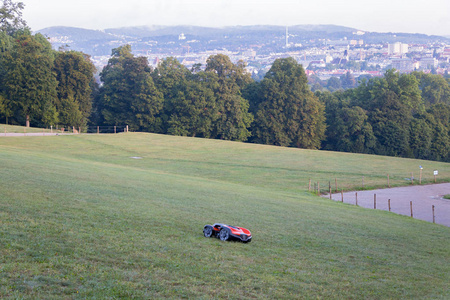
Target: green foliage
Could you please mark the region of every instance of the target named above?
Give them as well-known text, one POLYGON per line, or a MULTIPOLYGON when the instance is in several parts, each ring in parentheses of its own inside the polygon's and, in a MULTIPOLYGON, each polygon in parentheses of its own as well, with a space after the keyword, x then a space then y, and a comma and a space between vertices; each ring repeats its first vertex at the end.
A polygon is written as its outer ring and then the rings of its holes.
POLYGON ((4 32, 9 35, 12 35, 18 31, 27 28, 26 22, 22 18, 22 11, 24 8, 23 2, 14 2, 11 0, 2 0, 3 4, 0 8, 0 31, 4 32))
POLYGON ((400 74, 394 70, 388 70, 383 78, 374 78, 362 81, 357 88, 331 94, 325 93, 317 93, 326 108, 327 126, 326 139, 323 145, 325 149, 340 151, 358 152, 448 161, 448 137, 450 118, 450 107, 446 101, 447 82, 440 76, 415 72, 411 74, 400 74))
POLYGON ((410 147, 414 157, 419 157, 425 159, 431 159, 431 147, 433 135, 432 127, 435 121, 433 117, 428 114, 425 114, 417 116, 411 120, 410 129, 410 147))
POLYGON ((324 107, 309 89, 306 76, 302 66, 298 64, 295 60, 291 58, 276 60, 264 78, 259 84, 258 100, 254 129, 254 141, 258 143, 306 148, 314 149, 318 149, 324 137, 325 126, 324 107))
POLYGON ((439 121, 434 124, 433 130, 433 134, 431 147, 431 159, 441 161, 450 161, 450 143, 448 131, 450 131, 439 121))
POLYGON ((131 47, 128 45, 113 50, 111 59, 100 75, 104 84, 101 90, 100 95, 101 102, 97 104, 101 105, 101 111, 105 124, 112 125, 129 125, 130 130, 137 130, 157 132, 161 132, 161 120, 157 117, 163 107, 163 96, 157 89, 151 76, 151 70, 145 57, 134 57, 131 52, 131 47))
POLYGON ((340 78, 341 86, 345 89, 352 88, 356 87, 357 83, 353 75, 348 71, 347 70, 346 74, 341 76, 340 78))
POLYGON ((362 153, 373 153, 376 141, 371 124, 369 123, 367 114, 365 110, 358 106, 349 106, 348 96, 344 93, 318 93, 319 99, 325 104, 326 118, 327 122, 326 139, 322 148, 329 150, 362 153))
POLYGON ((450 86, 448 81, 443 77, 439 75, 430 74, 426 74, 421 72, 415 72, 411 73, 419 80, 419 87, 422 93, 422 97, 424 100, 424 105, 428 106, 441 103, 445 104, 450 105, 450 86))
POLYGON ((246 86, 252 82, 250 74, 246 73, 245 68, 245 64, 241 61, 236 64, 232 63, 228 56, 219 54, 208 58, 204 78, 208 83, 208 85, 214 92, 218 114, 212 136, 220 139, 242 141, 246 141, 251 134, 248 129, 253 121, 253 116, 249 111, 249 101, 241 96, 241 92, 246 86))
POLYGON ((58 83, 57 91, 58 95, 56 106, 59 113, 59 120, 61 125, 68 126, 82 127, 86 126, 88 119, 91 115, 92 103, 91 93, 92 95, 91 84, 95 68, 88 56, 80 52, 70 51, 68 52, 57 52, 54 64, 54 69, 58 83))
POLYGON ((191 80, 179 91, 178 95, 171 100, 172 113, 170 115, 168 130, 168 134, 197 137, 203 137, 207 138, 211 137, 214 123, 217 118, 217 112, 215 99, 213 91, 204 86, 201 81, 191 80))
POLYGON ((195 74, 191 73, 187 68, 174 58, 170 57, 162 61, 154 71, 153 76, 155 83, 160 91, 164 94, 164 110, 161 117, 164 121, 163 132, 175 135, 188 136, 211 137, 214 123, 217 118, 216 100, 213 92, 205 78, 204 73, 196 69, 195 74))
POLYGON ((1 83, 4 96, 9 103, 7 104, 13 114, 13 122, 25 124, 25 120, 29 117, 32 124, 42 126, 53 125, 57 124, 57 113, 48 113, 47 110, 55 111, 53 107, 57 98, 56 91, 57 82, 53 72, 53 61, 54 57, 52 52, 50 43, 42 35, 38 34, 33 36, 27 31, 17 33, 15 41, 10 50, 5 52, 2 56, 2 64, 3 70, 1 83))
POLYGON ((336 77, 331 77, 327 82, 327 89, 332 92, 336 91, 342 88, 342 85, 340 80, 336 77))

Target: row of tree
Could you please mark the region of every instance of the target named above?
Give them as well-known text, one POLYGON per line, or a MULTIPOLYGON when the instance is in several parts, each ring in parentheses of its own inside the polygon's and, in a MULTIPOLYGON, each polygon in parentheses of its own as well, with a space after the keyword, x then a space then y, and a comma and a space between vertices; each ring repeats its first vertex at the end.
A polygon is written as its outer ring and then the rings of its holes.
POLYGON ((91 114, 92 102, 92 87, 95 83, 93 75, 95 68, 87 55, 76 51, 60 52, 54 51, 45 37, 39 34, 33 35, 26 29, 17 31, 12 35, 5 34, 5 32, 0 32, 0 115, 6 123, 34 125, 39 127, 60 124, 67 126, 85 126, 91 114))
POLYGON ((414 72, 410 74, 399 74, 389 69, 382 78, 375 78, 362 82, 357 88, 333 93, 315 93, 326 106, 327 129, 326 134, 327 138, 323 142, 323 149, 342 151, 377 154, 446 161, 450 161, 449 152, 450 89, 449 82, 439 75, 425 74, 421 72, 414 72))
POLYGON ((227 56, 219 54, 208 58, 205 70, 196 65, 190 70, 174 58, 166 58, 153 71, 148 65, 146 58, 133 56, 130 46, 124 46, 113 50, 113 55, 100 75, 103 84, 94 103, 95 123, 113 125, 128 124, 132 130, 147 131, 169 134, 242 141, 307 148, 318 149, 324 139, 326 126, 325 121, 324 106, 310 90, 303 68, 293 58, 277 60, 261 82, 254 82, 246 71, 243 61, 233 64, 227 56))
POLYGON ((48 126, 55 125, 83 127, 87 125, 129 125, 130 130, 187 136, 222 139, 294 147, 377 154, 449 161, 450 84, 441 76, 416 72, 409 74, 400 74, 391 69, 382 77, 362 81, 358 87, 334 92, 311 92, 304 69, 293 58, 277 59, 261 81, 255 83, 246 71, 244 62, 232 63, 226 55, 211 55, 204 69, 198 64, 190 70, 174 58, 166 58, 153 70, 145 57, 134 57, 129 45, 113 49, 111 58, 100 74, 100 87, 94 80, 95 68, 86 54, 73 51, 54 51, 45 37, 39 34, 32 35, 20 19, 20 7, 7 0, 8 9, 0 10, 3 19, 0 23, 0 119, 12 124, 31 124, 35 126, 48 126))

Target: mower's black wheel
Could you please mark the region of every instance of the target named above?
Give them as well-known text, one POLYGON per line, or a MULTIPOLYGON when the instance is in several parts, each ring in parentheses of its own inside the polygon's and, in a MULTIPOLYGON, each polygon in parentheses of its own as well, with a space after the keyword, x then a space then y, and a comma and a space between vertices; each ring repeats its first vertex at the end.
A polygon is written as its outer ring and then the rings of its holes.
POLYGON ((230 238, 230 234, 228 230, 226 229, 221 229, 219 233, 219 237, 221 239, 219 240, 226 241, 230 238))
POLYGON ((212 236, 213 232, 213 230, 210 226, 206 226, 208 227, 205 227, 203 231, 204 235, 204 236, 208 238, 212 236))

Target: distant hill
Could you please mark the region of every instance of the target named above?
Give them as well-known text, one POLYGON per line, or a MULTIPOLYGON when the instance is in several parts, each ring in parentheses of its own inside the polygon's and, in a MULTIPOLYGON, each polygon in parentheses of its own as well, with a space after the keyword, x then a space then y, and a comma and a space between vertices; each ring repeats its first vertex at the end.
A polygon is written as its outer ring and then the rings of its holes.
MULTIPOLYGON (((282 26, 263 25, 251 26, 236 26, 217 28, 193 26, 156 26, 147 26, 112 28, 101 30, 95 30, 67 27, 51 27, 37 31, 51 38, 54 48, 68 45, 71 49, 84 52, 91 55, 109 55, 112 49, 125 44, 132 44, 133 51, 145 51, 149 53, 167 53, 171 55, 180 54, 187 49, 192 52, 220 49, 227 49, 231 51, 239 51, 251 48, 258 49, 258 53, 275 53, 284 51, 286 27, 282 26)), ((427 44, 425 43, 444 41, 449 42, 448 38, 437 36, 431 36, 420 34, 360 32, 358 36, 354 34, 359 31, 354 28, 332 25, 297 25, 288 27, 289 35, 289 41, 298 47, 304 46, 319 45, 326 40, 351 39, 363 39, 365 43, 379 43, 402 42, 427 44)))
POLYGON ((110 34, 106 33, 103 31, 70 27, 56 26, 58 27, 51 27, 39 30, 40 33, 51 37, 68 36, 75 40, 86 40, 84 41, 93 40, 107 40, 113 38, 110 34))
MULTIPOLYGON (((275 32, 284 34, 286 27, 266 25, 255 25, 251 26, 231 26, 219 28, 192 26, 151 26, 129 27, 106 29, 105 32, 118 35, 133 37, 149 37, 173 35, 178 35, 181 33, 203 37, 220 34, 228 35, 238 33, 244 34, 250 32, 262 32, 271 33, 275 32)), ((329 25, 297 25, 289 27, 289 31, 294 33, 310 31, 311 32, 315 31, 328 33, 339 32, 354 32, 356 29, 341 26, 329 25)))
POLYGON ((51 27, 40 30, 38 32, 50 38, 50 40, 54 48, 57 49, 61 46, 69 46, 69 49, 83 52, 90 55, 106 55, 111 53, 111 49, 127 43, 127 39, 103 31, 70 27, 63 27, 59 26, 57 27, 51 27))

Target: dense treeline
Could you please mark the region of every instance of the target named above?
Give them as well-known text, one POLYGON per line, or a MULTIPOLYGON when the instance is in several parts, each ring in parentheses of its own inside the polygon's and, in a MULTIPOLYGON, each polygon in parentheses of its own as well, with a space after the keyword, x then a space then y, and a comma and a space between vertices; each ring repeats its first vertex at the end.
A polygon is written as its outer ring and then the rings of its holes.
POLYGON ((415 72, 411 74, 399 74, 390 69, 383 77, 363 81, 358 88, 332 93, 315 93, 326 106, 327 129, 326 134, 327 138, 323 142, 323 148, 330 150, 377 154, 446 161, 450 161, 449 152, 450 88, 449 83, 442 76, 415 72))
POLYGON ((175 58, 166 58, 153 70, 145 57, 134 57, 129 45, 113 49, 111 58, 100 74, 100 86, 94 80, 94 67, 87 55, 73 51, 54 51, 45 37, 39 34, 32 35, 20 17, 21 6, 5 0, 0 14, 4 17, 0 27, 0 120, 12 124, 30 124, 34 126, 47 126, 56 125, 82 127, 88 125, 128 125, 131 130, 186 136, 231 140, 294 147, 386 155, 445 161, 450 161, 449 149, 450 93, 449 81, 441 76, 416 72, 409 74, 400 74, 390 69, 383 77, 364 80, 357 87, 333 92, 311 92, 304 69, 293 58, 277 59, 261 81, 255 82, 245 70, 244 62, 232 63, 228 57, 220 54, 209 57, 205 69, 198 64, 189 70, 175 58))
POLYGON ((81 127, 87 124, 91 114, 92 104, 92 88, 95 84, 94 77, 95 68, 87 55, 73 51, 54 51, 46 38, 40 34, 33 35, 21 17, 22 3, 15 3, 10 0, 4 0, 3 5, 0 9, 0 119, 6 123, 39 126, 47 126, 56 125, 81 127))

